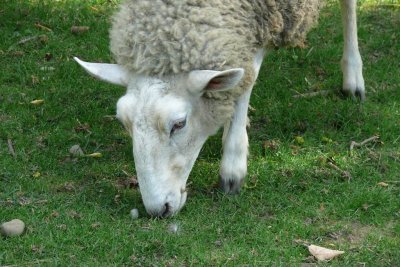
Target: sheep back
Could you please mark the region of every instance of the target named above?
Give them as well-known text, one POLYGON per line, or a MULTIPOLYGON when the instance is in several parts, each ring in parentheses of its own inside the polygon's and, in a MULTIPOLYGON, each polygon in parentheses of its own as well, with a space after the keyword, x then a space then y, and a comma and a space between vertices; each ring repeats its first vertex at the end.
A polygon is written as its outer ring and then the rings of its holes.
MULTIPOLYGON (((215 112, 219 116, 228 116, 232 113, 235 99, 252 85, 256 77, 252 65, 254 56, 259 48, 272 46, 302 45, 306 34, 317 19, 320 6, 320 0, 173 0, 127 0, 121 4, 118 12, 114 15, 110 32, 110 45, 111 51, 118 64, 136 73, 148 75, 158 76, 204 69, 217 70, 223 70, 240 67, 245 69, 245 76, 240 86, 235 90, 225 93, 209 93, 204 96, 210 100, 210 109, 214 106, 220 106, 220 110, 215 112)), ((217 121, 222 121, 227 118, 220 117, 217 121)))

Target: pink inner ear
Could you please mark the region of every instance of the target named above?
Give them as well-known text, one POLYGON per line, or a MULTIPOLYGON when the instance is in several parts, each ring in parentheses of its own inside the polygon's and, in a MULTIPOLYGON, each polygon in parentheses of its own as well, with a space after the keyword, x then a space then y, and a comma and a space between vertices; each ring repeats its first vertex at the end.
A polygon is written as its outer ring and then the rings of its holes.
POLYGON ((222 87, 222 83, 220 82, 218 82, 210 81, 208 84, 206 89, 211 90, 216 89, 220 89, 222 87))
POLYGON ((211 79, 207 85, 206 89, 209 90, 221 89, 224 86, 226 77, 218 77, 211 79))

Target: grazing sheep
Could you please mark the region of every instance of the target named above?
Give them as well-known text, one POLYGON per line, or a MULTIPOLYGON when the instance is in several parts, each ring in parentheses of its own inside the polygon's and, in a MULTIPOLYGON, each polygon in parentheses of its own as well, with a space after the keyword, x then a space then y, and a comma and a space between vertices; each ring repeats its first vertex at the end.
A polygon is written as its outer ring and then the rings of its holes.
MULTIPOLYGON (((247 112, 251 91, 257 77, 266 50, 275 47, 302 45, 307 33, 315 24, 322 4, 320 0, 179 0, 126 0, 114 16, 110 34, 111 50, 118 64, 107 64, 89 63, 76 59, 90 74, 105 81, 128 87, 127 93, 117 102, 117 116, 133 138, 133 151, 140 189, 147 212, 154 216, 168 216, 177 213, 183 206, 186 200, 186 181, 196 158, 206 139, 224 125, 223 145, 224 149, 220 172, 222 189, 227 193, 238 193, 247 171, 248 138, 246 130, 247 112)), ((353 95, 359 94, 364 99, 364 83, 362 75, 362 64, 358 49, 355 10, 356 0, 341 0, 345 40, 342 64, 343 74, 343 89, 353 95)))

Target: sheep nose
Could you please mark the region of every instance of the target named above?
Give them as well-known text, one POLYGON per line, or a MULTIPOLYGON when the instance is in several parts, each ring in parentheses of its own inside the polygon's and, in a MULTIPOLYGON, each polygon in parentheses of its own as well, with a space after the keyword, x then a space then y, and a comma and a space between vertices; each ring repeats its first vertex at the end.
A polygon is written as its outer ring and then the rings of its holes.
POLYGON ((155 210, 156 209, 150 210, 148 212, 149 214, 154 217, 164 218, 169 216, 172 215, 171 207, 169 203, 165 203, 162 207, 163 208, 159 209, 155 210))

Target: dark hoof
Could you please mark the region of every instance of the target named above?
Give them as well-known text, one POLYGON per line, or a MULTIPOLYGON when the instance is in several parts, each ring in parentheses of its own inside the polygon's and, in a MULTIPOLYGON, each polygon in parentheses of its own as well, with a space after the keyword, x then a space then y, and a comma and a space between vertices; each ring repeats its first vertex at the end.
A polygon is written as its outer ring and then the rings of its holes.
POLYGON ((359 101, 364 102, 366 98, 365 93, 365 91, 357 88, 355 92, 351 92, 353 91, 347 89, 343 89, 340 91, 343 96, 346 97, 351 97, 353 101, 361 100, 359 101))
POLYGON ((227 194, 239 194, 240 192, 241 187, 244 181, 244 179, 232 180, 227 179, 229 180, 220 179, 220 187, 223 192, 227 194))

